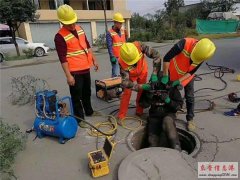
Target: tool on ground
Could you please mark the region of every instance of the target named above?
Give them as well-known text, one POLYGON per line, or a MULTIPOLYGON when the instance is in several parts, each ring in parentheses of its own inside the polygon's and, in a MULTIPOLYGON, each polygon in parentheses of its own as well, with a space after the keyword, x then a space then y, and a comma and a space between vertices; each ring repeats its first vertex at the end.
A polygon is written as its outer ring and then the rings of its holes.
POLYGON ((240 97, 238 97, 236 93, 230 93, 229 95, 228 93, 228 98, 230 101, 235 103, 240 102, 240 97))
POLYGON ((122 79, 120 78, 122 77, 113 77, 115 78, 111 78, 100 80, 95 80, 96 94, 97 97, 107 102, 112 102, 119 99, 118 98, 121 96, 123 90, 121 86, 122 79))
POLYGON ((62 98, 61 99, 57 97, 57 91, 55 90, 49 91, 51 90, 46 90, 44 91, 40 91, 36 93, 35 98, 35 112, 36 116, 33 128, 36 132, 37 133, 37 137, 41 138, 45 136, 45 135, 50 136, 58 137, 61 144, 63 144, 68 140, 74 137, 75 137, 78 127, 78 125, 76 119, 72 116, 73 114, 72 102, 70 97, 66 96, 62 98), (67 103, 64 103, 67 99, 70 107, 70 115, 67 108, 67 103))
POLYGON ((109 166, 109 162, 114 148, 116 144, 117 143, 112 142, 109 137, 106 137, 105 140, 103 148, 99 150, 93 151, 88 153, 89 165, 90 170, 91 170, 93 178, 94 177, 100 177, 109 174, 110 171, 109 166))
POLYGON ((240 74, 237 74, 236 78, 238 82, 239 80, 240 82, 240 74))

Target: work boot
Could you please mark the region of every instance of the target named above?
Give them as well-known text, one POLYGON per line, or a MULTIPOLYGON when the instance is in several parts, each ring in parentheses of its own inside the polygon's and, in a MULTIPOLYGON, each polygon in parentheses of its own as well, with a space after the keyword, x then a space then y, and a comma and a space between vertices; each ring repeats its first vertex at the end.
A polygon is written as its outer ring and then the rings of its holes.
POLYGON ((87 128, 88 126, 85 122, 81 121, 77 124, 82 128, 87 128))
POLYGON ((195 131, 196 127, 195 122, 192 120, 188 121, 187 122, 187 130, 193 132, 195 131))
POLYGON ((123 124, 124 119, 122 118, 117 117, 116 120, 117 120, 117 124, 120 126, 124 125, 123 124))
POLYGON ((142 126, 146 126, 147 124, 148 118, 148 114, 144 113, 136 113, 135 115, 136 117, 141 119, 142 123, 142 126))
POLYGON ((136 113, 135 115, 141 119, 146 120, 147 120, 148 116, 148 114, 146 113, 136 113))
POLYGON ((93 113, 91 114, 86 114, 86 116, 101 116, 102 114, 101 113, 97 111, 93 111, 93 113))

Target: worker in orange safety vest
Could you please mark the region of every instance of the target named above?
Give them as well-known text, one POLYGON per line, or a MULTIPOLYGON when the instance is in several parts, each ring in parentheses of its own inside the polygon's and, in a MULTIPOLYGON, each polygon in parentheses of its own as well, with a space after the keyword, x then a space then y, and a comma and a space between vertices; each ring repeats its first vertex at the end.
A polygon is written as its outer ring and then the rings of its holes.
POLYGON ((125 21, 121 13, 118 12, 114 14, 113 18, 114 24, 111 29, 109 29, 106 35, 106 40, 108 51, 110 57, 110 61, 112 66, 112 75, 110 76, 115 77, 120 76, 120 71, 118 61, 120 54, 120 48, 126 41, 126 32, 123 28, 122 25, 125 21))
MULTIPOLYGON (((79 26, 75 24, 77 21, 77 16, 71 6, 67 5, 62 5, 57 9, 57 13, 58 19, 61 23, 62 27, 55 36, 55 39, 54 39, 57 52, 68 83, 72 100, 73 106, 74 115, 80 117, 78 118, 84 119, 84 114, 87 116, 92 116, 94 113, 91 103, 91 85, 90 68, 94 65, 96 72, 98 69, 98 65, 96 59, 93 54, 85 33, 83 29, 79 26)), ((87 126, 81 120, 77 119, 81 127, 87 126)))
POLYGON ((137 41, 131 43, 124 43, 121 47, 120 52, 120 56, 119 61, 122 78, 122 84, 124 88, 120 103, 120 107, 118 116, 117 120, 119 125, 122 125, 122 123, 125 118, 127 113, 132 90, 138 91, 137 95, 136 104, 136 115, 141 116, 143 113, 143 108, 139 104, 139 100, 143 90, 149 90, 149 86, 145 84, 147 80, 148 72, 148 68, 147 61, 145 55, 153 59, 153 72, 151 76, 151 82, 157 82, 158 80, 157 73, 161 67, 161 60, 160 55, 157 51, 142 43, 137 41))
POLYGON ((171 86, 177 86, 181 84, 184 87, 186 103, 187 111, 186 119, 187 121, 187 128, 190 132, 195 130, 195 124, 193 120, 194 114, 194 74, 204 61, 208 60, 214 55, 216 48, 214 43, 210 40, 206 38, 199 40, 192 38, 184 38, 174 45, 168 53, 164 56, 163 61, 163 76, 161 80, 162 84, 166 84, 170 81, 173 82, 171 86))

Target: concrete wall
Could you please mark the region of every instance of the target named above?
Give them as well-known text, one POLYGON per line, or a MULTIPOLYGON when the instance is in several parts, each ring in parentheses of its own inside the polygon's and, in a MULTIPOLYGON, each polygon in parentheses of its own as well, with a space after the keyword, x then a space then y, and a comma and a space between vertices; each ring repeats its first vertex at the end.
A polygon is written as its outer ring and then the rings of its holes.
POLYGON ((27 41, 32 42, 31 30, 30 29, 29 23, 22 23, 19 28, 18 31, 18 36, 23 38, 24 39, 29 40, 27 41))
MULTIPOLYGON (((87 9, 87 0, 70 0, 70 5, 74 8, 76 13, 77 13, 78 18, 78 22, 87 22, 91 24, 91 33, 92 37, 91 38, 92 40, 96 39, 98 35, 97 28, 96 22, 100 21, 104 21, 104 14, 103 10, 81 10, 83 9, 87 9)), ((125 26, 128 32, 129 38, 130 36, 130 23, 131 13, 130 11, 126 9, 126 0, 109 0, 110 2, 110 8, 114 10, 107 10, 106 13, 107 21, 112 21, 112 16, 113 18, 114 13, 119 12, 122 14, 126 21, 126 22, 125 26)), ((40 3, 41 9, 37 10, 36 14, 39 14, 40 16, 35 23, 37 23, 39 27, 39 33, 41 33, 41 22, 42 24, 49 23, 59 23, 56 10, 50 10, 49 7, 49 1, 47 0, 40 0, 40 3)), ((32 41, 32 37, 31 30, 29 24, 30 23, 23 23, 20 28, 19 35, 21 37, 30 41, 32 41)), ((98 30, 98 31, 102 31, 102 29, 98 30)))
MULTIPOLYGON (((77 14, 79 20, 104 20, 104 14, 102 10, 75 10, 75 11, 77 14)), ((56 10, 37 10, 37 14, 38 12, 40 15, 40 19, 39 17, 38 21, 58 21, 57 16, 56 10)), ((129 19, 131 18, 131 14, 130 11, 129 11, 122 9, 121 12, 119 8, 118 10, 120 11, 106 11, 106 15, 108 20, 111 20, 115 12, 119 12, 122 13, 123 17, 127 19, 129 19)))

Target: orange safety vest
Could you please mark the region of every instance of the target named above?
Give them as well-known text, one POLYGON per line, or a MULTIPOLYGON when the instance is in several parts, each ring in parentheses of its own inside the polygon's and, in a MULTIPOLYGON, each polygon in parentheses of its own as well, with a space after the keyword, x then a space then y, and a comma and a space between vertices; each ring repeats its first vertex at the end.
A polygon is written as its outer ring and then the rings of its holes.
MULTIPOLYGON (((198 66, 198 64, 191 62, 191 60, 190 56, 195 44, 199 40, 197 40, 193 38, 185 38, 186 42, 185 43, 184 48, 181 52, 172 59, 171 58, 169 68, 170 80, 173 81, 178 80, 182 77, 187 73, 191 71, 198 66)), ((183 80, 186 82, 182 85, 185 85, 189 83, 191 81, 194 76, 195 75, 193 75, 188 78, 189 79, 183 80)))
POLYGON ((119 63, 122 69, 129 72, 129 77, 132 78, 137 77, 148 72, 148 65, 144 55, 141 50, 141 46, 139 42, 134 42, 133 44, 137 47, 138 51, 139 52, 141 57, 139 61, 137 62, 137 66, 135 67, 131 65, 127 65, 120 57, 119 59, 119 63))
POLYGON ((119 36, 117 32, 112 29, 109 29, 109 32, 112 38, 113 44, 112 48, 114 56, 117 58, 121 57, 120 56, 120 48, 122 45, 122 44, 126 42, 126 38, 125 33, 123 29, 119 30, 121 31, 121 37, 119 36))
POLYGON ((85 33, 81 27, 76 25, 75 27, 78 35, 78 38, 75 37, 70 31, 63 27, 57 32, 64 38, 67 46, 67 54, 66 58, 68 63, 69 71, 71 72, 75 71, 79 71, 83 70, 88 69, 93 65, 93 60, 92 53, 89 52, 87 48, 86 39, 85 33))

